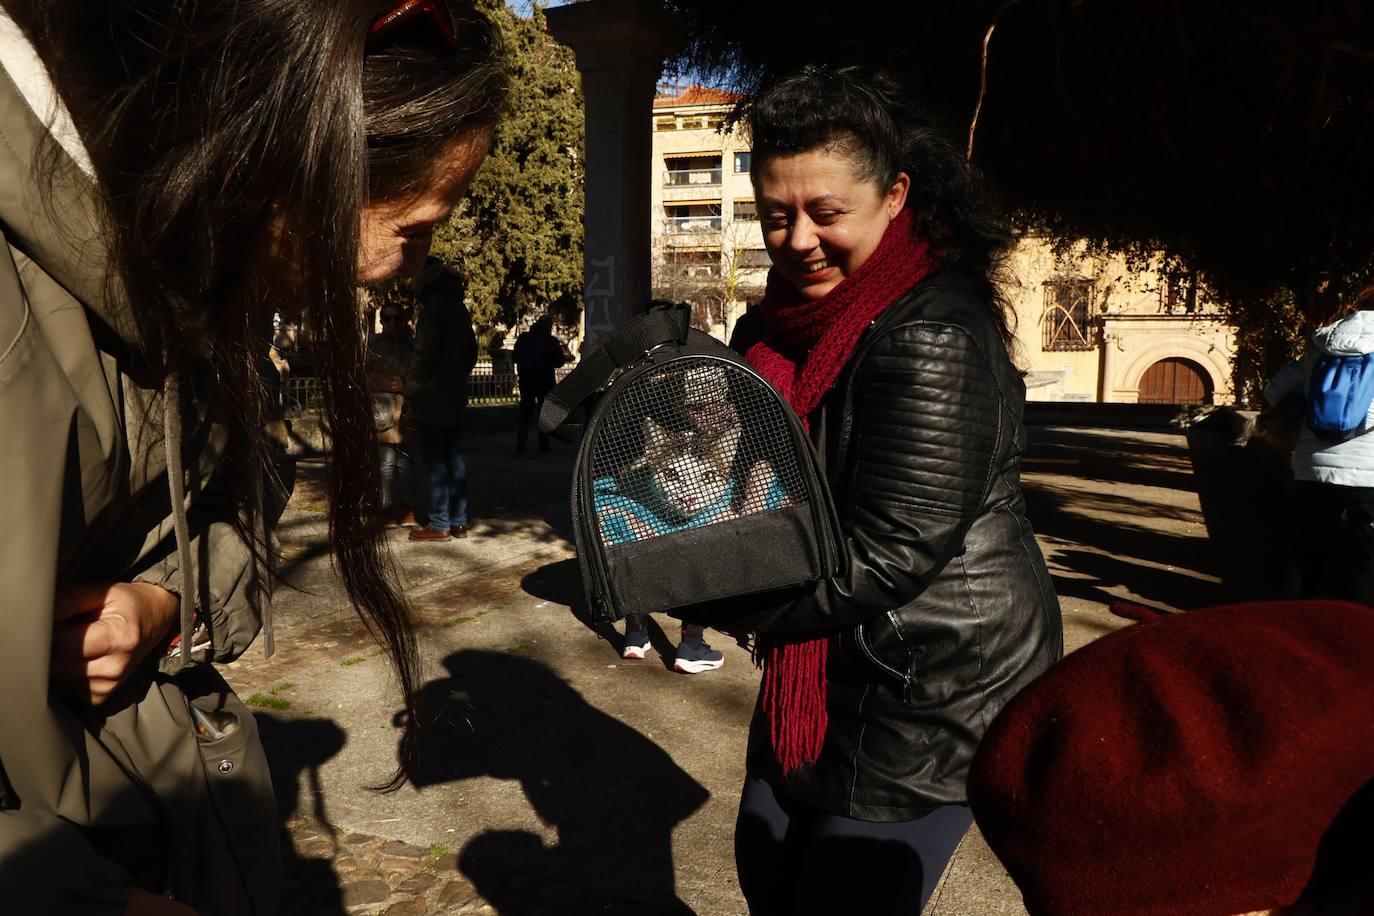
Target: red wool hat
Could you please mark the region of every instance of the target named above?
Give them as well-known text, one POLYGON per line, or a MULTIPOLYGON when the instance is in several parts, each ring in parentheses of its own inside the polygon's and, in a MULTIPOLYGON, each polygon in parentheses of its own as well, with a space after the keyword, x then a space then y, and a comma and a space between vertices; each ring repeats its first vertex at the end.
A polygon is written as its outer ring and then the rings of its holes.
POLYGON ((1342 602, 1273 602, 1222 607, 1149 619, 1104 637, 1065 658, 1019 694, 993 722, 973 763, 967 790, 977 824, 1024 894, 1027 909, 1036 916, 1227 916, 1293 904, 1309 882, 1322 838, 1351 797, 1374 778, 1374 609, 1342 602))

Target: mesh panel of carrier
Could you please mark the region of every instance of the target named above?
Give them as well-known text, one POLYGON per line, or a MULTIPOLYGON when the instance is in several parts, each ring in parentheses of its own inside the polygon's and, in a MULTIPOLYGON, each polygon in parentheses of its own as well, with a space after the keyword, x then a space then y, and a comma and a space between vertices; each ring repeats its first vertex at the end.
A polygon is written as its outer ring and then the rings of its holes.
POLYGON ((807 502, 807 490, 784 406, 768 388, 734 363, 710 357, 687 357, 641 374, 618 396, 596 437, 591 465, 598 528, 603 546, 634 542, 807 502))

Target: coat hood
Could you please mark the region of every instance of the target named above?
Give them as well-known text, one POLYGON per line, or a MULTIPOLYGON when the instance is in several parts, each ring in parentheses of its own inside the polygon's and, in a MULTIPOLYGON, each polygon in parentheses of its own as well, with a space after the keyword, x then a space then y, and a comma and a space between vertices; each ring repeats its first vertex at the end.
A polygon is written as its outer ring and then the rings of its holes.
POLYGON ((86 307, 91 318, 128 345, 136 340, 136 330, 126 303, 111 295, 107 277, 109 253, 100 225, 97 184, 87 153, 37 53, 14 22, 0 9, 0 186, 0 217, 7 229, 7 237, 86 307))
POLYGON ((1374 311, 1361 310, 1318 330, 1314 336, 1315 342, 1320 349, 1329 354, 1339 356, 1362 355, 1374 353, 1374 311))

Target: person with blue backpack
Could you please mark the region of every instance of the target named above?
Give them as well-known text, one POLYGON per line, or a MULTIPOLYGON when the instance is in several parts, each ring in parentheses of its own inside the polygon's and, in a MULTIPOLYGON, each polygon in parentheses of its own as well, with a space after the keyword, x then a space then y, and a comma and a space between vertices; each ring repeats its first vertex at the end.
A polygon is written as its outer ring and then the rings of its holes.
POLYGON ((1303 418, 1291 460, 1295 483, 1294 571, 1291 597, 1343 599, 1371 604, 1371 549, 1374 545, 1374 436, 1367 435, 1374 426, 1374 289, 1372 285, 1357 295, 1352 313, 1316 331, 1305 358, 1282 368, 1267 388, 1263 398, 1273 408, 1288 402, 1301 407, 1303 418))

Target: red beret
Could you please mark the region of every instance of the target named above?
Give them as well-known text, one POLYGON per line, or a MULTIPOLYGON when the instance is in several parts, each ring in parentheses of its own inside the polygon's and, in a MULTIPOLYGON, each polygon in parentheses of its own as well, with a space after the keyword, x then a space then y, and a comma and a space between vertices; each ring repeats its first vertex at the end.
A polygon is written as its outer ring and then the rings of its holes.
POLYGON ((1290 905, 1301 895, 1313 870, 1322 837, 1345 805, 1374 775, 1374 609, 1340 602, 1275 602, 1222 607, 1149 619, 1106 636, 1065 658, 1019 694, 993 722, 973 762, 967 791, 978 825, 1018 885, 1032 915, 1225 916, 1290 905))

